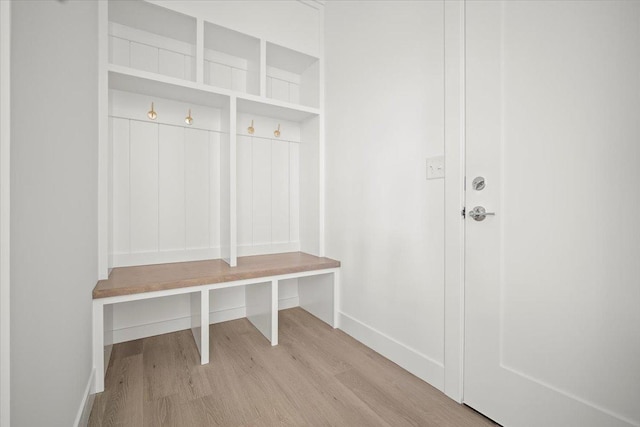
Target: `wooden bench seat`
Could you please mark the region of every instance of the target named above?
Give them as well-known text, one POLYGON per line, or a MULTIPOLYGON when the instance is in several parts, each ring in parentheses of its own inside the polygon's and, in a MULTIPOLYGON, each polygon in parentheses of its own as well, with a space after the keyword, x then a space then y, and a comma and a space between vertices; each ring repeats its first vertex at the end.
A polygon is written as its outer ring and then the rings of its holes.
POLYGON ((222 259, 199 261, 116 268, 112 271, 108 279, 99 281, 93 291, 93 299, 196 286, 200 285, 211 284, 310 271, 327 269, 340 267, 340 262, 327 258, 318 257, 300 252, 243 257, 238 258, 237 267, 231 267, 222 259))
MULTIPOLYGON (((275 346, 278 342, 278 284, 280 280, 298 278, 299 306, 336 328, 338 320, 338 294, 340 261, 315 256, 300 252, 287 253, 242 257, 237 258, 237 267, 230 267, 223 259, 115 268, 107 280, 99 281, 93 291, 93 330, 94 392, 102 392, 104 388, 104 377, 110 353, 104 347, 105 317, 113 321, 112 316, 105 316, 105 311, 117 303, 183 294, 191 295, 191 327, 196 345, 201 355, 201 364, 209 363, 209 292, 218 289, 246 285, 245 294, 246 318, 275 346)), ((110 324, 109 331, 114 329, 110 324)))

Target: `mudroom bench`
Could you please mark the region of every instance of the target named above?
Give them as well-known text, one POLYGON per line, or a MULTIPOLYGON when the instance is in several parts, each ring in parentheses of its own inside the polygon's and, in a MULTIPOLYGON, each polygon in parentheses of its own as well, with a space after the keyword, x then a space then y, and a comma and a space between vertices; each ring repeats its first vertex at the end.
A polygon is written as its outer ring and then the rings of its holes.
POLYGON ((246 317, 274 346, 278 344, 278 284, 280 280, 318 276, 314 279, 300 280, 298 286, 300 306, 333 327, 337 327, 338 295, 340 261, 319 257, 300 252, 238 257, 236 267, 231 267, 222 259, 114 268, 108 279, 99 281, 93 291, 93 360, 95 372, 94 393, 104 391, 104 380, 110 352, 105 352, 104 338, 105 328, 105 306, 125 302, 183 294, 191 294, 191 330, 201 357, 201 364, 209 364, 209 291, 219 289, 246 285, 245 295, 246 317))

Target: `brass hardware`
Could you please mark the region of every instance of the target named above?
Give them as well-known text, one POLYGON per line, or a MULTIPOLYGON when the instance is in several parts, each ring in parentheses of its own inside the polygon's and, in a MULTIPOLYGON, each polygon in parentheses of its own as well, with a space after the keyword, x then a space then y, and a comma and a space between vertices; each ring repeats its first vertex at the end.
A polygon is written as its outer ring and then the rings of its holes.
POLYGON ((154 104, 152 101, 151 106, 151 110, 148 111, 147 115, 149 119, 154 120, 157 118, 157 114, 154 109, 154 104))
POLYGON ((280 129, 280 124, 278 124, 278 126, 277 130, 274 131, 274 136, 276 137, 280 137, 281 134, 280 129))
POLYGON ((191 115, 191 109, 189 109, 188 115, 189 116, 185 117, 185 122, 186 124, 191 125, 193 123, 193 119, 191 115))
POLYGON ((254 134, 255 130, 253 126, 254 125, 254 121, 252 119, 251 124, 247 129, 247 132, 250 134, 254 134))

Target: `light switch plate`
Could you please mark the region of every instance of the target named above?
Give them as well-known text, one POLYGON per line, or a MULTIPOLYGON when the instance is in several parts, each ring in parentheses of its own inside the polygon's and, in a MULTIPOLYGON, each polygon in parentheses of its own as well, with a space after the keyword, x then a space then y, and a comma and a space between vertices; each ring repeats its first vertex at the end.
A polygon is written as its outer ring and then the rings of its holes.
POLYGON ((444 156, 438 156, 434 157, 426 158, 427 178, 428 180, 435 179, 441 179, 445 177, 445 160, 444 156))

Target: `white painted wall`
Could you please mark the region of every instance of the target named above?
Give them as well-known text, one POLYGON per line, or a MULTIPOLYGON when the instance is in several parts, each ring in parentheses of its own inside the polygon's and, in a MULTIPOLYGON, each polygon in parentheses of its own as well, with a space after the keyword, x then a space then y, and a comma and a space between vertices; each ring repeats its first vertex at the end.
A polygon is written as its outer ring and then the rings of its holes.
POLYGON ((10 246, 9 242, 10 234, 10 81, 10 2, 0 2, 0 146, 0 427, 8 427, 10 423, 10 246))
POLYGON ((91 373, 91 291, 97 280, 97 147, 98 125, 97 46, 97 2, 20 1, 12 3, 11 126, 11 426, 69 426, 73 424, 84 396, 91 373))
POLYGON ((325 20, 326 94, 326 255, 342 260, 341 326, 345 331, 440 389, 444 386, 444 179, 427 181, 425 158, 444 153, 443 2, 347 1, 327 2, 325 20))

